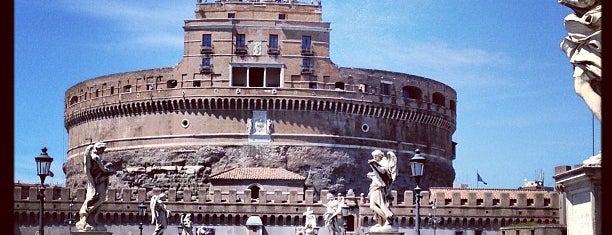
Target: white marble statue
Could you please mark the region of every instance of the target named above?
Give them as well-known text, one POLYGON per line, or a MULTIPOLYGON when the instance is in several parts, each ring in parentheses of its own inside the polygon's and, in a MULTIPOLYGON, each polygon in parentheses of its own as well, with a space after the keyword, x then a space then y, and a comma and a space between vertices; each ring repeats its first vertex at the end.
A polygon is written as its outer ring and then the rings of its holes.
POLYGON ((182 228, 181 235, 193 235, 193 223, 191 219, 191 214, 183 214, 185 215, 181 215, 181 222, 182 228))
POLYGON ((325 205, 326 207, 326 211, 324 214, 325 226, 328 231, 330 235, 337 235, 342 234, 342 228, 341 219, 338 218, 341 213, 342 205, 344 205, 344 197, 340 197, 336 198, 330 192, 327 196, 328 201, 325 205))
POLYGON ((170 215, 170 211, 166 207, 165 203, 163 202, 167 200, 167 196, 164 192, 158 195, 154 195, 151 197, 150 206, 152 217, 151 224, 155 224, 155 229, 152 235, 162 235, 168 224, 168 216, 170 215))
POLYGON ((305 216, 305 224, 303 230, 305 235, 312 235, 316 234, 316 228, 315 230, 316 224, 316 217, 314 214, 314 212, 311 207, 307 207, 307 211, 302 214, 305 216))
POLYGON ((368 161, 373 171, 368 173, 367 175, 372 181, 370 186, 368 195, 370 208, 374 211, 376 224, 370 228, 369 232, 388 232, 397 231, 397 226, 393 226, 393 213, 390 209, 390 205, 392 200, 390 193, 392 184, 395 180, 397 175, 396 162, 397 164, 397 158, 393 152, 389 151, 386 155, 380 150, 374 150, 371 154, 373 158, 368 161))
POLYGON ((79 211, 80 220, 74 225, 78 231, 93 231, 97 230, 96 225, 96 220, 100 207, 106 198, 106 192, 108 185, 110 176, 116 172, 110 167, 110 164, 104 164, 101 158, 101 154, 103 154, 106 148, 106 144, 102 142, 97 142, 99 143, 91 144, 86 148, 83 160, 84 172, 87 182, 85 199, 79 211))
POLYGON ((559 3, 572 9, 574 13, 567 15, 564 19, 564 23, 568 34, 563 40, 560 45, 561 49, 565 52, 574 68, 573 74, 575 91, 585 102, 594 115, 601 121, 601 84, 602 80, 601 71, 602 66, 601 55, 601 13, 601 0, 558 0, 559 3))

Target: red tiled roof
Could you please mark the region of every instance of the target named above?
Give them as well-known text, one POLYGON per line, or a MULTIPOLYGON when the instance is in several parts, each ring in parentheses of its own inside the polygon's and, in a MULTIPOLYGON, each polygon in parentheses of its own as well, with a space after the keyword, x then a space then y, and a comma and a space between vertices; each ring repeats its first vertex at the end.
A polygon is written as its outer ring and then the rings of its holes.
POLYGON ((210 176, 212 180, 226 179, 235 180, 305 180, 305 177, 282 168, 276 168, 254 167, 247 167, 243 168, 236 168, 210 176))

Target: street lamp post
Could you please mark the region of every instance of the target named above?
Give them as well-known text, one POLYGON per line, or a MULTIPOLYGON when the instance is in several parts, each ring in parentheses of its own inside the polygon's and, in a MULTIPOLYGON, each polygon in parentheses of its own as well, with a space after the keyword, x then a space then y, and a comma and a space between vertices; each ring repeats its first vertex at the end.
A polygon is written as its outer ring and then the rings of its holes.
POLYGON ((39 194, 40 201, 39 218, 39 235, 44 235, 44 194, 45 188, 44 184, 45 178, 49 175, 51 163, 54 159, 47 154, 47 148, 43 146, 42 153, 37 157, 35 157, 36 165, 37 169, 37 173, 40 178, 41 182, 41 186, 39 194))
POLYGON ((341 210, 343 222, 343 234, 345 234, 346 235, 348 226, 347 222, 349 213, 349 209, 350 209, 348 205, 344 204, 341 206, 341 210))
POLYGON ((69 217, 68 222, 69 226, 69 230, 71 233, 71 227, 74 221, 74 216, 72 210, 72 209, 74 205, 74 198, 72 197, 70 198, 69 211, 69 217))
POLYGON ((415 209, 415 225, 416 235, 420 235, 420 222, 419 224, 420 217, 419 213, 420 205, 420 201, 422 197, 420 194, 421 190, 419 186, 420 180, 423 175, 424 165, 428 160, 420 155, 420 150, 416 148, 415 154, 410 160, 411 171, 416 183, 416 187, 414 189, 415 196, 416 200, 415 209))
POLYGON ((142 235, 143 226, 143 222, 145 214, 147 207, 144 203, 144 201, 140 201, 142 202, 138 205, 138 212, 140 219, 139 227, 140 233, 140 235, 142 235))
POLYGON ((178 235, 182 235, 183 233, 183 226, 179 221, 179 224, 177 226, 178 231, 178 235))
POLYGON ((433 204, 431 208, 432 208, 433 216, 431 212, 429 215, 430 220, 429 223, 431 223, 433 226, 433 235, 437 234, 436 233, 436 229, 437 225, 439 222, 439 218, 436 217, 436 207, 437 209, 436 203, 436 202, 435 198, 433 204))

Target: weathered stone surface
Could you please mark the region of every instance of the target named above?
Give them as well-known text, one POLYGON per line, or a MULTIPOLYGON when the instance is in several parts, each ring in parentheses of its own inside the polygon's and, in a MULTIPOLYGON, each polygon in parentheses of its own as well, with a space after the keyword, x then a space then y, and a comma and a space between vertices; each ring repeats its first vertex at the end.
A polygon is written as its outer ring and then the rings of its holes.
MULTIPOLYGON (((364 174, 370 171, 370 166, 363 159, 369 158, 371 150, 367 149, 355 149, 301 146, 282 146, 251 145, 247 146, 229 146, 223 147, 213 146, 195 146, 194 151, 177 153, 171 149, 148 149, 144 151, 125 151, 107 152, 106 161, 112 162, 115 169, 123 169, 111 178, 111 188, 145 188, 149 191, 154 188, 183 190, 187 188, 194 190, 208 188, 208 178, 217 173, 237 167, 281 167, 308 178, 306 183, 318 192, 323 189, 327 189, 332 192, 345 194, 349 189, 353 189, 355 193, 367 193, 369 181, 364 174), (177 162, 185 165, 176 167, 177 162)), ((437 161, 433 157, 426 166, 428 173, 423 180, 421 187, 438 186, 451 186, 455 174, 452 166, 437 161)), ((414 182, 409 174, 410 169, 408 159, 412 156, 399 154, 398 159, 398 176, 393 188, 398 191, 413 190, 414 182)), ((84 187, 84 182, 78 177, 68 177, 68 187, 84 187)), ((69 160, 66 165, 79 169, 78 162, 69 160)))

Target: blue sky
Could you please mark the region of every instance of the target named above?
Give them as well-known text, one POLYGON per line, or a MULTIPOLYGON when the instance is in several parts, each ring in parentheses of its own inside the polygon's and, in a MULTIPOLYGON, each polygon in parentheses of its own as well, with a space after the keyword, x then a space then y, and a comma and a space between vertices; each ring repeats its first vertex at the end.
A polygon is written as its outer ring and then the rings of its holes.
MULTIPOLYGON (((562 19, 572 11, 553 0, 473 1, 457 0, 419 1, 341 0, 322 0, 324 21, 331 22, 331 59, 339 66, 378 69, 424 76, 447 84, 457 91, 457 129, 452 139, 457 143, 457 158, 453 163, 456 173, 455 183, 464 183, 476 188, 476 171, 488 184, 483 188, 516 188, 522 185, 524 179, 534 180, 543 170, 546 186, 554 185, 552 177, 555 166, 577 164, 601 149, 601 126, 585 105, 573 91, 572 67, 558 45, 566 33, 562 19)), ((180 61, 183 51, 183 24, 185 19, 193 19, 196 0, 172 1, 151 0, 147 1, 71 1, 63 0, 34 4, 30 1, 15 0, 14 87, 14 181, 38 183, 34 159, 45 145, 53 159, 52 169, 56 176, 45 182, 63 185, 65 177, 60 167, 67 157, 67 132, 63 125, 64 91, 82 81, 102 75, 146 69, 173 66, 180 61)))

